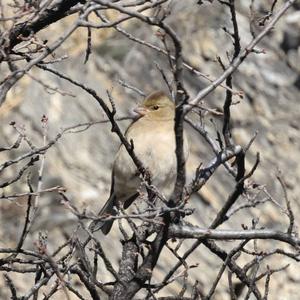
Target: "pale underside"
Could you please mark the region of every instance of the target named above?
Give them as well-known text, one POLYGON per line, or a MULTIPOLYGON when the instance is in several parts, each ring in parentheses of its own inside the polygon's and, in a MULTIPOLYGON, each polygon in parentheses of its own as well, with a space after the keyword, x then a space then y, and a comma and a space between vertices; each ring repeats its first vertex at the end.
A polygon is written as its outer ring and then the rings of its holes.
MULTIPOLYGON (((131 125, 126 135, 128 140, 132 139, 134 144, 134 151, 143 164, 143 166, 149 170, 151 175, 151 183, 162 193, 164 197, 169 198, 173 190, 176 178, 176 164, 175 145, 174 120, 151 122, 144 117, 131 125), (151 131, 149 134, 149 124, 151 127, 151 131)), ((141 184, 141 180, 136 167, 132 159, 129 155, 123 144, 118 151, 114 165, 114 183, 113 190, 118 202, 123 202, 137 192, 137 190, 145 190, 141 184)), ((187 146, 185 142, 185 151, 187 154, 187 146)))

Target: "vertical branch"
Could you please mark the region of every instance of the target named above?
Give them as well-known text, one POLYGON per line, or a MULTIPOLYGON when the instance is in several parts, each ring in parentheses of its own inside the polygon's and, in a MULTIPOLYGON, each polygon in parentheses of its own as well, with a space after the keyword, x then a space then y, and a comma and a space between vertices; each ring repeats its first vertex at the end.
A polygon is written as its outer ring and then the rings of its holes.
POLYGON ((115 285, 113 294, 111 299, 115 299, 122 300, 132 299, 135 294, 141 289, 146 281, 151 279, 152 272, 157 263, 160 254, 168 238, 168 226, 161 226, 160 230, 156 237, 154 241, 149 245, 150 247, 148 254, 143 261, 143 262, 137 270, 137 260, 139 251, 138 247, 133 239, 126 242, 123 248, 123 253, 121 261, 120 269, 118 274, 120 281, 115 285))
MULTIPOLYGON (((24 226, 22 232, 20 239, 16 248, 16 252, 19 252, 21 249, 28 233, 29 231, 31 219, 30 220, 31 205, 32 199, 32 195, 29 195, 28 197, 27 204, 27 208, 26 213, 24 226)), ((33 190, 28 178, 27 183, 29 187, 29 190, 32 194, 33 190)))
POLYGON ((133 278, 136 273, 138 255, 139 251, 138 247, 132 239, 131 241, 126 241, 123 246, 123 251, 121 260, 119 268, 118 277, 119 279, 117 283, 115 284, 112 296, 112 299, 122 299, 126 300, 131 298, 126 298, 125 291, 132 293, 131 288, 135 290, 139 288, 135 285, 141 284, 138 282, 134 282, 135 286, 132 288, 132 284, 128 285, 133 282, 133 278))
POLYGON ((87 27, 87 43, 85 55, 84 64, 86 64, 88 62, 90 55, 92 52, 92 35, 91 28, 89 27, 87 27))
POLYGON ((277 175, 277 178, 279 181, 284 193, 284 197, 286 204, 287 216, 288 214, 289 220, 289 224, 288 231, 287 229, 288 234, 292 234, 294 229, 295 219, 293 211, 291 207, 291 205, 290 201, 288 197, 286 185, 282 177, 281 176, 279 172, 277 175))
MULTIPOLYGON (((38 178, 37 193, 36 197, 34 199, 34 209, 33 213, 35 214, 36 210, 37 210, 39 198, 40 196, 40 192, 42 189, 43 178, 43 174, 45 162, 45 153, 42 153, 41 156, 42 156, 41 163, 38 174, 38 178)), ((42 124, 43 134, 43 147, 45 147, 47 143, 48 122, 48 120, 47 116, 43 115, 41 120, 42 124)))
POLYGON ((16 288, 12 280, 8 275, 9 274, 4 274, 4 278, 11 292, 11 297, 10 299, 14 300, 18 300, 16 288))
MULTIPOLYGON (((223 124, 223 128, 222 130, 225 142, 226 147, 231 147, 233 144, 231 135, 230 120, 230 107, 232 104, 232 74, 230 74, 226 79, 226 85, 230 88, 226 90, 226 96, 223 108, 224 114, 223 124)), ((239 32, 236 16, 235 4, 235 0, 230 0, 229 3, 225 2, 229 7, 231 16, 231 19, 233 27, 233 33, 231 33, 233 40, 234 51, 233 56, 230 63, 234 63, 233 62, 238 56, 241 50, 239 32)))
POLYGON ((172 28, 171 28, 166 24, 162 22, 158 24, 166 33, 172 40, 174 45, 175 51, 175 61, 173 64, 173 73, 176 89, 175 102, 176 106, 175 117, 175 124, 174 131, 175 129, 176 148, 177 170, 177 174, 175 186, 173 194, 170 200, 170 205, 174 206, 179 203, 182 199, 183 191, 186 179, 185 164, 184 141, 183 127, 184 115, 184 106, 187 102, 188 96, 183 84, 182 67, 183 62, 182 53, 182 49, 181 42, 179 38, 172 28))

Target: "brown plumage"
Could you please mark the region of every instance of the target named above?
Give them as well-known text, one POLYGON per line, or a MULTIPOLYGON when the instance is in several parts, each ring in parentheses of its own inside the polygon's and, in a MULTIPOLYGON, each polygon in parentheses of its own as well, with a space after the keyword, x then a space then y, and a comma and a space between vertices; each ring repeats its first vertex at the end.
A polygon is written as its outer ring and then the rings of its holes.
MULTIPOLYGON (((142 105, 134 109, 140 117, 128 127, 125 135, 128 140, 133 140, 135 153, 146 168, 150 171, 153 185, 167 198, 171 196, 176 178, 176 167, 175 144, 174 125, 175 105, 164 92, 159 91, 151 94, 143 101, 142 105)), ((137 191, 141 185, 141 181, 135 165, 123 145, 121 145, 116 156, 113 167, 111 189, 110 197, 99 213, 100 216, 107 215, 116 215, 115 207, 122 205, 124 209, 128 208, 139 195, 137 191)), ((102 221, 95 221, 91 223, 90 228, 93 231, 101 229, 104 234, 108 234, 113 224, 113 220, 104 222, 102 221)), ((185 143, 185 153, 189 152, 185 143)))

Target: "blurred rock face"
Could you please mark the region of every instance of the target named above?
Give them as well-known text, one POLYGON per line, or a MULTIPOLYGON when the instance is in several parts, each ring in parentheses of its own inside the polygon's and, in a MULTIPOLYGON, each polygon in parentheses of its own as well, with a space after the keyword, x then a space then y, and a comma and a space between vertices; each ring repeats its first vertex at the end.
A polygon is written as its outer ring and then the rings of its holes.
MULTIPOLYGON (((247 169, 254 163, 256 152, 260 152, 262 162, 254 177, 259 184, 266 185, 271 194, 281 203, 282 193, 274 178, 278 168, 282 171, 287 182, 289 196, 292 200, 299 196, 300 166, 299 162, 300 138, 299 74, 300 70, 300 17, 296 7, 287 18, 283 18, 275 29, 258 45, 258 49, 265 49, 265 54, 251 55, 234 75, 234 89, 244 91, 244 99, 234 98, 241 103, 232 107, 233 136, 237 143, 245 146, 257 130, 258 135, 247 156, 247 169)), ((56 69, 90 86, 107 99, 106 90, 112 91, 118 116, 124 116, 142 99, 139 95, 119 84, 119 79, 142 90, 146 94, 157 89, 168 90, 156 65, 168 69, 168 62, 164 56, 150 49, 134 43, 119 33, 104 30, 105 34, 93 31, 93 52, 87 64, 83 64, 86 40, 82 36, 82 31, 69 40, 61 54, 70 53, 69 59, 55 65, 56 69)), ((118 147, 118 141, 109 124, 97 124, 82 132, 66 134, 47 152, 43 188, 61 185, 67 188, 67 194, 79 209, 95 214, 102 206, 109 195, 111 165, 118 147)), ((27 77, 21 80, 9 95, 5 104, 0 110, 0 144, 4 145, 12 143, 16 136, 14 130, 8 125, 12 120, 26 128, 26 133, 38 147, 42 145, 41 115, 46 114, 49 119, 48 140, 52 139, 64 127, 81 123, 104 119, 104 114, 98 104, 81 90, 47 73, 34 69, 32 73, 41 80, 73 95, 50 94, 40 85, 27 77)), ((217 54, 227 63, 226 51, 232 52, 231 40, 224 33, 220 27, 231 25, 228 13, 218 4, 197 6, 174 0, 173 14, 168 19, 171 26, 176 29, 182 41, 184 56, 203 73, 215 79, 222 71, 216 60, 217 54)), ((196 214, 188 220, 205 227, 209 224, 217 209, 221 207, 234 184, 225 171, 221 169, 191 202, 191 206, 196 208, 196 214)), ((33 241, 38 230, 48 230, 55 249, 55 237, 67 232, 71 232, 76 219, 61 203, 57 193, 41 197, 40 215, 32 232, 33 241)), ((14 243, 17 238, 25 209, 25 199, 23 203, 1 202, 1 246, 14 243)), ((251 221, 251 217, 259 217, 261 225, 283 228, 288 222, 275 208, 268 204, 264 207, 251 210, 251 216, 240 213, 231 220, 231 225, 238 227, 245 219, 251 221)), ((188 126, 191 154, 187 165, 189 181, 199 162, 208 162, 213 154, 202 138, 188 126)), ((215 270, 219 264, 212 256, 203 258, 199 250, 190 260, 201 263, 201 268, 191 272, 191 278, 198 278, 205 284, 211 281, 210 270, 215 270)), ((163 47, 154 29, 132 21, 125 26, 134 36, 163 47)), ((238 17, 242 47, 252 40, 249 32, 248 5, 242 3, 238 8, 238 17)), ((185 70, 185 83, 191 97, 208 84, 208 81, 185 70)), ((202 102, 205 107, 222 110, 225 91, 219 88, 202 102)), ((292 275, 300 271, 288 271, 291 281, 276 292, 275 298, 297 299, 292 275)), ((222 119, 209 114, 203 118, 208 130, 216 136, 210 117, 219 126, 222 119)), ((22 182, 8 188, 7 193, 26 191, 25 176, 22 182)), ((30 150, 24 145, 18 151, 0 156, 2 161, 30 150)), ((116 240, 107 239, 102 242, 111 249, 119 249, 111 246, 118 242, 118 233, 115 229, 116 240)), ((227 284, 225 280, 215 299, 223 299, 227 284)), ((173 261, 165 254, 164 263, 169 267, 173 261)), ((299 203, 293 202, 293 208, 299 214, 299 203)), ((156 277, 161 278, 161 270, 165 266, 159 266, 156 277)), ((63 29, 56 25, 51 27, 50 32, 63 29)), ((119 123, 125 130, 129 121, 123 121, 119 123)), ((36 176, 37 168, 32 170, 32 177, 36 176)), ((267 4, 261 4, 261 9, 268 8, 267 4)), ((177 290, 177 285, 171 285, 171 289, 177 290)), ((170 73, 166 71, 166 75, 170 79, 170 73)), ((14 173, 6 173, 7 178, 14 173)), ((115 258, 121 254, 116 251, 115 258)))

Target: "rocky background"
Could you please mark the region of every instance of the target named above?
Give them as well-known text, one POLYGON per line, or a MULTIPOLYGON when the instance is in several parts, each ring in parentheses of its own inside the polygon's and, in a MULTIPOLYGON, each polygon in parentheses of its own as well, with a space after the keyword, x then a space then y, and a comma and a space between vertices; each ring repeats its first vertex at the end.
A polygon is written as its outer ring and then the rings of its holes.
MULTIPOLYGON (((300 211, 299 193, 300 169, 299 159, 300 139, 300 7, 299 0, 279 22, 276 27, 256 48, 265 50, 265 54, 251 54, 234 75, 234 89, 244 91, 244 98, 234 97, 237 104, 232 107, 233 135, 236 142, 244 147, 257 131, 257 137, 247 155, 246 164, 248 171, 255 161, 256 153, 260 152, 261 162, 254 176, 255 182, 265 187, 277 202, 284 207, 283 193, 275 174, 280 170, 284 178, 297 222, 300 211)), ((125 36, 110 29, 92 32, 92 53, 87 63, 83 64, 86 45, 86 29, 82 28, 71 37, 55 55, 68 55, 68 59, 56 64, 56 69, 95 89, 99 94, 107 99, 106 90, 110 91, 116 104, 118 116, 127 116, 132 108, 143 99, 141 95, 121 85, 119 80, 138 88, 146 94, 158 89, 168 90, 156 65, 166 70, 168 63, 164 56, 148 48, 128 40, 125 36)), ((65 134, 46 154, 43 188, 60 185, 67 189, 67 195, 77 207, 90 213, 97 213, 109 195, 111 165, 118 146, 118 139, 111 133, 109 124, 96 124, 84 131, 65 134)), ((13 89, 0 109, 0 145, 12 144, 17 136, 15 130, 9 123, 14 120, 18 126, 25 126, 28 137, 38 146, 43 145, 42 114, 49 118, 47 140, 53 139, 62 128, 76 124, 104 119, 104 114, 98 104, 85 93, 65 81, 38 69, 32 69, 30 74, 35 78, 66 93, 66 95, 45 91, 45 87, 27 75, 13 89)), ((222 27, 231 28, 229 13, 224 7, 216 2, 196 6, 196 1, 174 1, 168 21, 182 40, 184 57, 204 74, 209 74, 210 78, 216 78, 222 71, 216 60, 217 55, 226 63, 226 52, 232 52, 231 38, 223 32, 222 27)), ((33 248, 39 231, 48 231, 48 248, 51 253, 76 227, 76 218, 61 202, 57 194, 41 195, 39 214, 26 245, 33 248)), ((189 203, 197 211, 188 218, 188 222, 207 227, 234 187, 234 179, 221 167, 213 177, 189 203)), ((299 299, 300 265, 279 255, 267 262, 273 267, 278 268, 290 263, 288 268, 272 277, 269 299, 299 299)), ((288 219, 274 203, 267 202, 254 208, 237 212, 223 228, 241 229, 241 223, 250 226, 252 218, 259 218, 259 225, 284 230, 288 227, 288 219)), ((24 217, 26 198, 18 201, 0 201, 0 247, 14 247, 20 233, 24 217)), ((198 279, 207 293, 222 262, 217 259, 201 245, 187 262, 198 266, 190 271, 189 284, 198 279)), ((192 180, 195 169, 200 162, 207 163, 213 156, 212 151, 198 133, 186 125, 191 151, 187 165, 188 181, 192 180)), ((242 47, 252 40, 249 28, 249 1, 238 1, 237 14, 242 47)), ((126 23, 126 29, 135 36, 162 47, 155 29, 135 21, 126 23)), ((105 247, 117 262, 121 249, 119 232, 116 225, 110 237, 100 237, 105 247)), ((204 77, 197 76, 186 70, 184 75, 186 87, 192 97, 209 83, 204 77)), ((221 112, 226 91, 220 87, 203 100, 202 106, 221 112)), ((168 250, 164 250, 160 262, 155 271, 156 278, 162 278, 175 261, 168 250)), ((73 20, 69 17, 39 33, 40 38, 55 39, 55 34, 65 29, 73 20)), ((213 137, 216 137, 215 126, 221 130, 221 116, 209 113, 204 116, 205 125, 213 137)), ((269 9, 271 1, 257 1, 254 31, 259 32, 258 19, 269 9)), ((229 299, 227 279, 224 275, 213 299, 229 299)), ((27 191, 25 175, 20 182, 4 190, 6 194, 27 191)), ((25 144, 15 152, 0 154, 1 162, 29 151, 25 144)), ((20 291, 28 289, 28 283, 20 274, 15 282, 20 291)), ((3 287, 4 282, 0 280, 0 299, 9 299, 9 291, 3 287)), ((30 171, 35 183, 39 168, 38 164, 30 171)), ((14 174, 15 170, 11 168, 0 180, 5 180, 14 174)), ((168 289, 173 293, 181 287, 176 281, 168 289)), ((272 249, 273 245, 259 242, 260 246, 272 249)), ((124 130, 130 121, 120 121, 124 130)), ((224 243, 224 247, 230 249, 234 243, 224 243)), ((241 198, 237 206, 250 200, 241 198)), ((182 245, 182 254, 190 243, 182 245)), ((58 293, 55 299, 62 299, 63 295, 58 293)), ((278 1, 278 7, 284 2, 278 1)))

